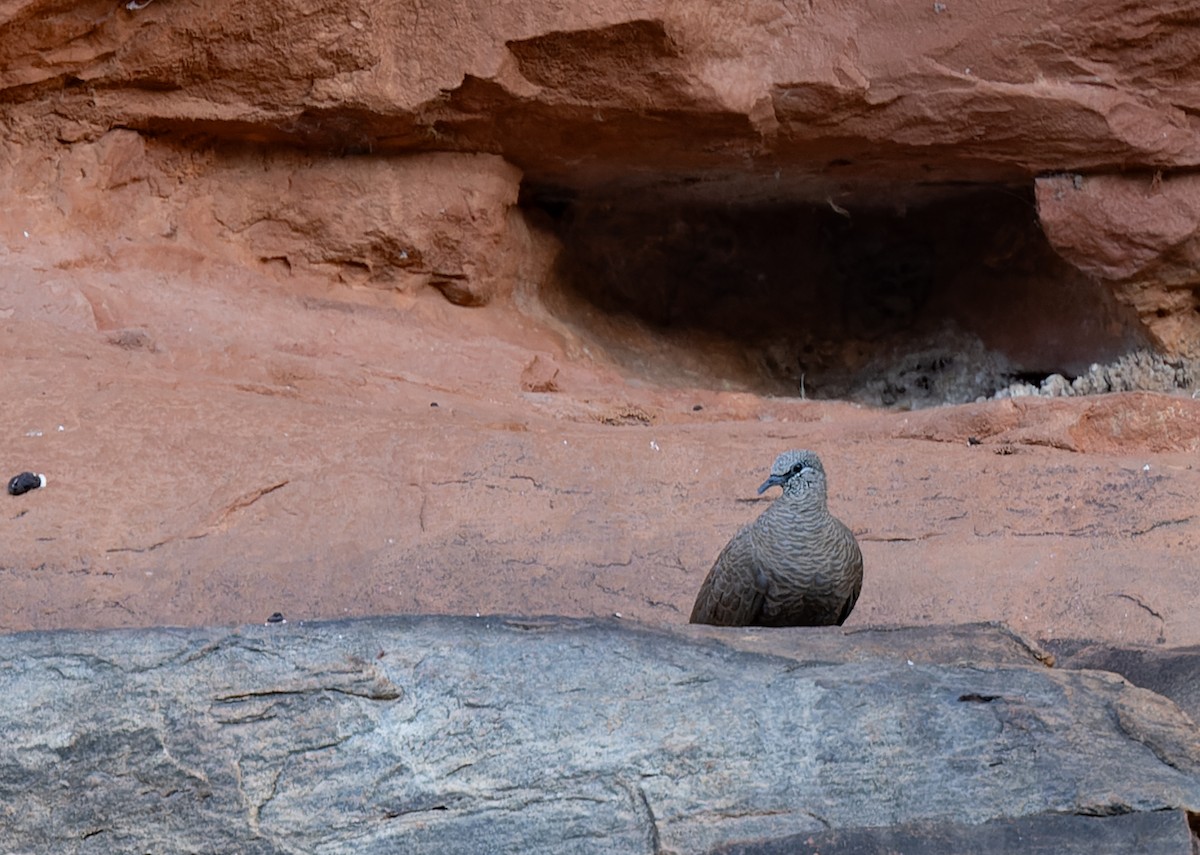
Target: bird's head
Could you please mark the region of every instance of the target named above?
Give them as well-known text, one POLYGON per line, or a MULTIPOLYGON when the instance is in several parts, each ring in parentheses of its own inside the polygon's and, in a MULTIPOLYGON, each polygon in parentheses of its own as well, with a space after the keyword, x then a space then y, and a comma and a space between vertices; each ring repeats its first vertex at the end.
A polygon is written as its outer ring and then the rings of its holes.
POLYGON ((823 493, 826 485, 826 475, 820 460, 816 454, 809 450, 789 450, 779 455, 772 465, 770 475, 757 491, 760 495, 772 486, 782 486, 784 495, 798 495, 815 488, 823 493))

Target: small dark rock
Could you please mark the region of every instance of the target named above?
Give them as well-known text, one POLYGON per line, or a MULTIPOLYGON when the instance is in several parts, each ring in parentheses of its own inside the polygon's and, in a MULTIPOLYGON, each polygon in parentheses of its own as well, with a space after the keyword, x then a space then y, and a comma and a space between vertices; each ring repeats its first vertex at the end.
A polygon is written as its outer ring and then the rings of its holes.
POLYGON ((697 404, 693 405, 692 410, 695 412, 701 411, 703 408, 701 404, 697 404))
POLYGON ((266 621, 267 624, 277 624, 286 622, 284 615, 280 612, 275 612, 268 617, 266 621))
POLYGON ((8 491, 10 495, 17 496, 21 495, 32 490, 40 488, 45 486, 46 480, 44 476, 30 472, 23 472, 12 478, 8 483, 8 491))

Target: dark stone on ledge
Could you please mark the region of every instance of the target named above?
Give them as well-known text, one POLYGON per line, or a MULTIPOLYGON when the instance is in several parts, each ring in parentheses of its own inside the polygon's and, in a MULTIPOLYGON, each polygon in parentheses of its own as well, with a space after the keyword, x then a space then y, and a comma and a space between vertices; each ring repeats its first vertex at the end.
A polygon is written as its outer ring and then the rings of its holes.
MULTIPOLYGON (((124 851, 285 852, 701 852, 741 842, 795 839, 902 842, 913 828, 941 828, 950 840, 968 826, 999 840, 1026 826, 1055 834, 1047 815, 1086 815, 1122 819, 1150 834, 1156 818, 1200 810, 1200 750, 1195 727, 1170 701, 1108 673, 1049 669, 1020 637, 995 626, 894 630, 672 630, 563 619, 409 617, 316 624, 293 623, 226 629, 38 633, 0 637, 0 851, 75 853, 124 851)), ((1121 834, 1118 822, 1095 823, 1098 835, 1121 834)))

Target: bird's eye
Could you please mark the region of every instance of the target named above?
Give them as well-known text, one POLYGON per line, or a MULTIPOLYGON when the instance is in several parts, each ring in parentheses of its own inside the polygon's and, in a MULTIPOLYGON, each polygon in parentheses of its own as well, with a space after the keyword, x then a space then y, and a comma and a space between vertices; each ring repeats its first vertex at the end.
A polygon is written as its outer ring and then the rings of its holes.
POLYGON ((803 464, 797 463, 789 470, 788 475, 790 476, 795 475, 800 473, 803 468, 803 464))

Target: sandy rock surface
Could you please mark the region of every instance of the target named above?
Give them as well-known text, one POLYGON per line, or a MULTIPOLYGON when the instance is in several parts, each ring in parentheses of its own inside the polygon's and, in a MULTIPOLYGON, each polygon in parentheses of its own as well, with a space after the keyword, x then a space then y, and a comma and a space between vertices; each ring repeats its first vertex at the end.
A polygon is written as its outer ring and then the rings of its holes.
POLYGON ((37 0, 0 11, 0 388, 1 474, 45 473, 47 488, 0 501, 6 525, 0 553, 0 630, 222 623, 394 613, 555 613, 681 623, 718 549, 765 505, 753 492, 778 451, 813 447, 830 471, 832 510, 857 533, 867 562, 864 591, 849 626, 1000 620, 1032 636, 1175 645, 1199 643, 1200 402, 1184 393, 995 401, 907 412, 804 399, 840 388, 814 377, 814 364, 853 366, 887 405, 907 406, 945 370, 987 383, 1014 371, 1086 369, 1141 344, 1183 358, 1200 338, 1194 181, 1175 172, 1200 164, 1194 114, 1200 93, 1189 4, 1038 4, 821 7, 754 2, 734 15, 718 4, 441 5, 420 12, 389 4, 59 3, 37 0), (570 263, 583 261, 598 299, 567 288, 570 263))
POLYGON ((3 500, 6 523, 0 624, 6 629, 254 622, 278 610, 295 619, 410 612, 620 614, 650 622, 683 623, 700 581, 726 539, 771 500, 754 494, 775 454, 792 446, 818 449, 831 476, 831 507, 857 533, 866 559, 866 583, 850 625, 1000 620, 1035 636, 1177 644, 1200 643, 1194 557, 1198 545, 1200 402, 1152 393, 1055 400, 1018 399, 914 412, 877 411, 839 404, 637 384, 583 354, 545 317, 503 305, 456 307, 431 288, 411 295, 348 287, 320 290, 168 248, 122 250, 84 268, 20 246, 4 262, 4 470, 46 473, 48 488, 3 500), (526 391, 531 371, 552 391, 526 391))

